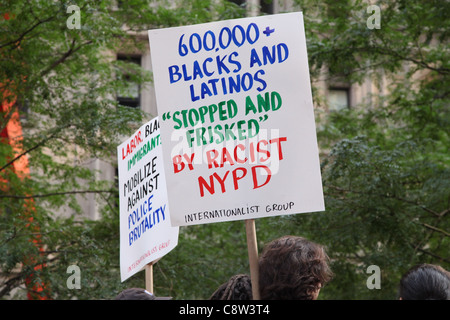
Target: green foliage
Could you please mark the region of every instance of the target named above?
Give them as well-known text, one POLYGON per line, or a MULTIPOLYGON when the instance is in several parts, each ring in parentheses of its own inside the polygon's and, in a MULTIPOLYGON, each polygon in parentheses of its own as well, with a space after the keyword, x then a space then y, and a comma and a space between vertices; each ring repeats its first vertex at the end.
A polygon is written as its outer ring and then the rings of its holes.
POLYGON ((327 212, 312 216, 306 221, 299 216, 298 223, 311 225, 310 233, 320 242, 327 245, 330 256, 338 267, 334 269, 336 277, 330 286, 334 296, 356 298, 395 298, 396 288, 400 275, 412 265, 425 262, 448 265, 449 236, 445 231, 449 229, 449 222, 444 217, 448 210, 449 170, 423 158, 419 146, 412 142, 401 142, 392 149, 387 150, 369 141, 368 137, 356 137, 352 139, 345 139, 336 144, 323 166, 323 180, 326 197, 327 212), (364 285, 366 267, 373 264, 380 266, 383 274, 381 292, 367 290, 364 285), (361 275, 360 286, 348 292, 348 279, 339 273, 341 269, 351 270, 352 266, 355 273, 361 275))
MULTIPOLYGON (((305 1, 296 1, 304 13, 309 62, 313 86, 323 78, 357 84, 369 77, 382 93, 367 97, 364 103, 351 109, 324 115, 317 109, 326 212, 260 219, 256 222, 259 248, 271 240, 286 234, 297 234, 326 245, 335 277, 321 292, 320 299, 394 299, 399 278, 413 264, 425 262, 439 264, 448 269, 450 181, 449 163, 449 59, 448 55, 449 3, 445 1, 378 1, 381 11, 381 29, 367 29, 366 1, 305 1), (369 290, 366 286, 368 265, 378 265, 381 269, 381 290, 369 290)), ((27 298, 24 281, 31 274, 48 284, 52 299, 110 299, 125 287, 144 287, 143 271, 121 284, 119 269, 119 225, 116 187, 112 181, 96 181, 96 172, 81 165, 86 159, 97 158, 112 162, 121 136, 128 135, 150 115, 118 105, 114 98, 117 92, 127 90, 126 84, 117 74, 127 73, 133 82, 145 86, 151 82, 151 74, 132 64, 108 59, 106 53, 121 47, 144 46, 128 31, 139 32, 150 29, 242 17, 246 10, 228 1, 178 1, 151 6, 152 1, 134 0, 113 8, 110 1, 1 1, 2 12, 9 12, 10 20, 0 17, 0 97, 3 101, 6 90, 17 95, 20 106, 28 108, 28 116, 23 120, 24 132, 23 148, 33 169, 29 178, 21 179, 14 174, 9 163, 13 153, 8 143, 0 143, 0 271, 0 298, 27 298), (101 219, 93 221, 83 219, 78 197, 93 197, 101 210, 101 219), (67 29, 67 9, 73 3, 81 9, 81 29, 67 29), (81 269, 81 290, 67 288, 67 268, 75 264, 81 269), (45 245, 41 255, 32 240, 37 239, 45 245), (45 268, 34 270, 33 266, 45 263, 45 268)), ((206 299, 222 283, 236 273, 249 273, 244 223, 240 221, 181 228, 178 247, 154 266, 155 294, 182 299, 206 299)), ((314 98, 319 106, 326 99, 313 87, 314 98)), ((6 114, 0 124, 2 129, 10 115, 6 114)))
MULTIPOLYGON (((31 274, 33 281, 43 281, 49 286, 51 298, 74 299, 113 298, 119 290, 134 283, 138 286, 143 286, 138 276, 124 284, 120 284, 119 267, 119 237, 117 191, 113 181, 97 181, 97 173, 84 164, 96 158, 109 162, 115 161, 117 144, 132 132, 147 118, 152 116, 118 104, 115 98, 117 92, 127 92, 135 83, 143 87, 151 83, 151 73, 134 64, 115 60, 113 55, 122 48, 144 49, 148 43, 135 36, 136 32, 144 32, 148 29, 196 23, 242 16, 243 10, 225 1, 191 1, 159 2, 136 0, 123 2, 82 0, 78 1, 1 1, 2 14, 0 20, 0 101, 18 99, 12 110, 27 111, 22 121, 24 134, 22 148, 30 163, 31 175, 20 180, 11 169, 16 156, 5 139, 0 145, 0 257, 0 298, 9 297, 26 298, 24 282, 31 274), (90 197, 103 211, 99 221, 86 221, 79 203, 80 197, 90 197), (66 270, 72 264, 79 265, 83 290, 68 290, 66 283, 68 276, 66 270), (66 12, 70 5, 79 6, 81 20, 80 29, 69 29, 66 23, 73 12, 66 12), (39 241, 43 245, 41 254, 33 241, 39 241), (131 81, 125 81, 121 75, 126 73, 131 81), (40 264, 46 267, 34 271, 40 264)), ((4 113, 1 124, 2 130, 12 114, 4 113)))
POLYGON ((336 277, 322 292, 322 298, 369 299, 395 299, 399 277, 416 263, 436 263, 448 269, 450 264, 448 253, 450 247, 448 214, 450 201, 449 166, 449 82, 448 21, 449 2, 431 1, 378 1, 381 11, 381 29, 368 29, 365 22, 369 15, 365 13, 367 3, 359 1, 352 2, 351 6, 344 6, 342 1, 307 7, 308 1, 301 1, 309 13, 306 24, 310 63, 313 76, 318 76, 319 70, 326 66, 328 78, 356 84, 369 76, 381 94, 366 97, 366 102, 351 109, 329 114, 319 126, 318 135, 322 154, 322 173, 327 211, 323 213, 297 217, 297 223, 308 230, 306 235, 327 246, 336 277), (372 264, 380 266, 382 275, 381 290, 368 290, 365 284, 367 267, 372 264), (315 9, 321 9, 331 6, 333 12, 344 13, 345 18, 338 14, 323 16, 315 9))

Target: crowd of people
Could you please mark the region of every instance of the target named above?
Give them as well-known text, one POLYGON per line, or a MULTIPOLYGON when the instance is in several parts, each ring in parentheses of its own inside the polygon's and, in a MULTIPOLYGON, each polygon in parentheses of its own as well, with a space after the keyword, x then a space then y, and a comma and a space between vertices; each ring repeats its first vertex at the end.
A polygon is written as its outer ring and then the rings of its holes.
MULTIPOLYGON (((323 246, 298 236, 285 236, 272 241, 265 246, 259 258, 259 292, 261 300, 313 300, 317 299, 321 288, 329 282, 334 276, 331 270, 328 257, 323 246)), ((402 300, 450 300, 450 272, 439 266, 430 264, 421 264, 413 267, 404 274, 399 283, 398 298, 402 300)), ((231 277, 227 282, 223 284, 211 295, 210 300, 253 300, 251 277, 245 274, 239 274, 231 277)), ((159 299, 144 289, 136 288, 123 290, 115 299, 122 300, 152 300, 159 299)))

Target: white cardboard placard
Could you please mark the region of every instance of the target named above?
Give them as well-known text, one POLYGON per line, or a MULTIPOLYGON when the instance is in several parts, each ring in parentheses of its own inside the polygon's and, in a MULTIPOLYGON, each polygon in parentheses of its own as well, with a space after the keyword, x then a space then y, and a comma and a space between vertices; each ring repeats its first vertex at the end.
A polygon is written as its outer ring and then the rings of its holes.
POLYGON ((173 28, 150 30, 149 35, 158 111, 161 122, 161 132, 171 218, 172 224, 177 226, 246 219, 324 210, 324 204, 304 29, 302 12, 231 20, 173 28))
POLYGON ((143 269, 145 265, 159 259, 177 246, 179 227, 171 227, 167 196, 166 183, 163 164, 159 124, 157 117, 142 126, 129 138, 117 147, 118 157, 120 220, 120 257, 121 279, 123 281, 143 269))

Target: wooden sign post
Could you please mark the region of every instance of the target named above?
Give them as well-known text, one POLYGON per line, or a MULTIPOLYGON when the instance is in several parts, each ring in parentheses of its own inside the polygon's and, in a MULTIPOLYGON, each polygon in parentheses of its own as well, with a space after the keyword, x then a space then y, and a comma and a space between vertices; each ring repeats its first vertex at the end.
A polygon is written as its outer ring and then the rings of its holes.
POLYGON ((145 286, 146 290, 154 294, 153 281, 153 262, 148 264, 145 267, 145 286))
POLYGON ((247 243, 248 250, 250 269, 250 273, 252 286, 252 290, 253 300, 260 300, 259 287, 259 272, 258 253, 255 222, 255 219, 245 220, 247 243))

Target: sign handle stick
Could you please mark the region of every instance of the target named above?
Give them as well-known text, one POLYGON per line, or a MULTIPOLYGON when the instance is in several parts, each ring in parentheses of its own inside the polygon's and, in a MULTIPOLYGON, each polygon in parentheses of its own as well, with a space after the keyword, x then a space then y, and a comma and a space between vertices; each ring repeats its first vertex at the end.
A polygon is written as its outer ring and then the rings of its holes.
POLYGON ((146 290, 153 294, 154 294, 153 289, 153 262, 148 264, 145 267, 145 286, 146 290))
POLYGON ((260 300, 259 289, 259 271, 258 256, 258 252, 256 234, 255 219, 245 220, 248 254, 249 255, 250 273, 252 286, 252 290, 253 300, 260 300))

